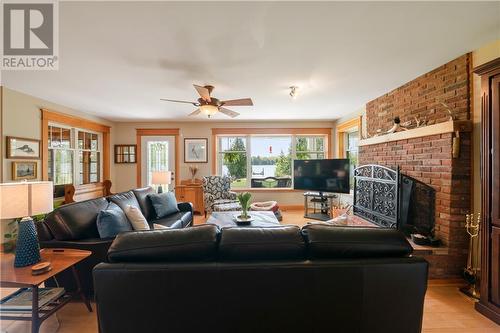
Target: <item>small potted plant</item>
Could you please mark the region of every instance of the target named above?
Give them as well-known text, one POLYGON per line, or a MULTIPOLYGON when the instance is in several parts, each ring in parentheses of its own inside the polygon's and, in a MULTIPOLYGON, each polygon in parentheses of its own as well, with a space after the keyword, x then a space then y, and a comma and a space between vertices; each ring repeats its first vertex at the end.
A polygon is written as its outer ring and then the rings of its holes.
POLYGON ((251 194, 248 192, 244 192, 239 194, 238 194, 237 198, 241 206, 242 210, 241 215, 237 216, 237 222, 245 223, 249 223, 251 221, 251 217, 252 216, 248 215, 248 211, 250 208, 250 204, 251 194))

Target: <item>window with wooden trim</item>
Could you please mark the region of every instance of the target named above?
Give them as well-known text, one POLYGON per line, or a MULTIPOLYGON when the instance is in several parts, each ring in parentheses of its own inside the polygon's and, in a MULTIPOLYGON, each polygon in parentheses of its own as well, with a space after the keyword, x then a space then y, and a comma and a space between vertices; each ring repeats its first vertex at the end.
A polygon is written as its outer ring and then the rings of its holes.
POLYGON ((80 185, 100 182, 102 171, 101 159, 102 139, 102 134, 95 132, 67 126, 55 123, 49 123, 48 130, 48 180, 53 181, 55 185, 60 185, 71 184, 80 185))
POLYGON ((350 173, 350 185, 353 190, 354 186, 354 170, 358 165, 358 151, 359 131, 354 131, 350 132, 345 132, 345 140, 346 144, 344 150, 345 148, 345 155, 344 153, 345 158, 349 159, 350 173))
POLYGON ((351 180, 350 179, 351 189, 354 185, 354 170, 358 165, 358 145, 361 129, 361 118, 359 117, 343 123, 338 125, 336 128, 337 132, 337 142, 338 158, 345 158, 349 159, 351 180))
POLYGON ((216 135, 216 165, 218 174, 231 177, 231 188, 280 188, 289 189, 293 187, 293 159, 320 159, 328 157, 328 142, 329 136, 324 134, 271 134, 245 134, 216 135))
POLYGON ((297 136, 295 149, 296 155, 296 159, 304 160, 309 159, 322 159, 326 158, 325 149, 326 146, 325 141, 325 136, 297 136))
POLYGON ((219 136, 218 139, 217 160, 218 160, 217 164, 219 168, 218 174, 231 177, 231 187, 247 187, 247 181, 248 177, 247 172, 247 136, 219 136))

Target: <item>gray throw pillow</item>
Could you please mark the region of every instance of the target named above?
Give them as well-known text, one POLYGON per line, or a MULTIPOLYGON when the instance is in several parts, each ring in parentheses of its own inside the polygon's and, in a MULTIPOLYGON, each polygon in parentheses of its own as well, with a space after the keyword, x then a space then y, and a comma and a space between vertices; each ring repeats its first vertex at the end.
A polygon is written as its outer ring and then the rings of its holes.
POLYGON ((110 238, 115 236, 122 232, 129 231, 133 230, 132 226, 123 211, 120 207, 113 203, 109 203, 106 209, 99 212, 97 219, 97 227, 100 238, 110 238))
POLYGON ((149 194, 148 197, 151 201, 156 213, 157 218, 162 218, 171 214, 179 212, 175 195, 171 192, 166 192, 159 194, 149 194))

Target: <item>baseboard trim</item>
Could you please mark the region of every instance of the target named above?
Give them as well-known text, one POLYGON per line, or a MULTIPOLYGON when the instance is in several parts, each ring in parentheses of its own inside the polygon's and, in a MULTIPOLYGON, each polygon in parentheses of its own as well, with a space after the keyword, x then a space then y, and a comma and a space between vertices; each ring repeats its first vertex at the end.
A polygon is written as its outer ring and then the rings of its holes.
POLYGON ((463 286, 467 284, 467 283, 464 279, 460 278, 440 278, 434 279, 430 278, 429 280, 428 278, 428 285, 431 286, 463 286))
POLYGON ((289 211, 304 210, 304 206, 302 205, 282 205, 278 203, 281 210, 284 211, 289 211))
POLYGON ((500 314, 491 309, 489 306, 485 305, 480 302, 476 302, 478 303, 475 303, 475 309, 480 313, 489 319, 500 325, 500 314))

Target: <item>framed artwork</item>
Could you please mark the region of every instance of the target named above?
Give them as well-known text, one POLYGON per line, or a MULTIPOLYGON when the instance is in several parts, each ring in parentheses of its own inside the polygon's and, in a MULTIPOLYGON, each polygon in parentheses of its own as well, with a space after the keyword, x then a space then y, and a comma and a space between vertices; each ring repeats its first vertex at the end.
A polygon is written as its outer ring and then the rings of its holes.
POLYGON ((40 140, 7 136, 7 148, 6 150, 8 159, 40 159, 40 140))
POLYGON ((208 163, 208 139, 204 138, 184 138, 184 163, 208 163))
POLYGON ((37 162, 35 161, 13 161, 12 164, 12 179, 15 180, 30 180, 37 179, 37 162))

